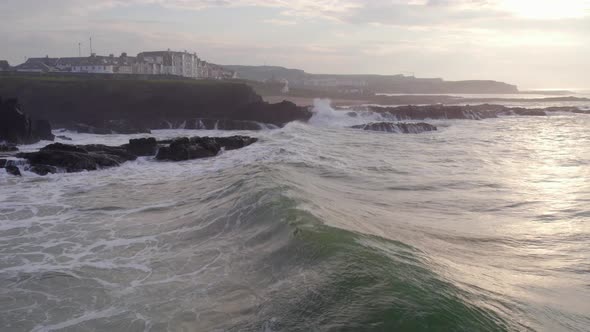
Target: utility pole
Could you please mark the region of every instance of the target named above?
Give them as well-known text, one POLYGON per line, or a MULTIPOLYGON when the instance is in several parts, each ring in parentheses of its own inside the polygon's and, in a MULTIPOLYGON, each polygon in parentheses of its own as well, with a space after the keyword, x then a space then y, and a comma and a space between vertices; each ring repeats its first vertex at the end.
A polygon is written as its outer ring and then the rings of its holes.
POLYGON ((92 44, 92 37, 90 37, 90 55, 91 57, 93 53, 92 44))
POLYGON ((79 49, 79 57, 81 57, 81 42, 78 43, 79 49))

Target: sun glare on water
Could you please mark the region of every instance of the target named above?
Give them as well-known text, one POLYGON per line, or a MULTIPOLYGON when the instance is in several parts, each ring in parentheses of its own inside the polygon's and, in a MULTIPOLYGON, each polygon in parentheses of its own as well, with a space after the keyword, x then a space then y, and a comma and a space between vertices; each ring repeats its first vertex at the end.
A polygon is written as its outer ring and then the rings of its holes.
POLYGON ((501 6, 502 8, 520 17, 532 19, 553 19, 578 18, 590 15, 590 0, 566 0, 562 1, 554 0, 501 0, 501 6))

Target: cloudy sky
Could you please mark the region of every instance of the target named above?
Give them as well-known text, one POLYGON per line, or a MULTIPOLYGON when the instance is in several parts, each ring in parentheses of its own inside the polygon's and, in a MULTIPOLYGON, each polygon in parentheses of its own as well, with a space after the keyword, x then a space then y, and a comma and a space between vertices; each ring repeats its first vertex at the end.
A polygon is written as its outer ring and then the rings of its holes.
POLYGON ((127 52, 131 55, 143 50, 173 49, 197 52, 203 59, 221 64, 276 65, 302 69, 314 73, 347 73, 414 74, 419 77, 442 77, 449 80, 470 79, 494 79, 517 84, 522 88, 590 88, 590 0, 50 0, 0 0, 0 59, 5 58, 13 65, 23 62, 25 56, 78 56, 78 42, 82 42, 83 53, 88 54, 88 37, 92 36, 95 51, 100 54, 127 52))

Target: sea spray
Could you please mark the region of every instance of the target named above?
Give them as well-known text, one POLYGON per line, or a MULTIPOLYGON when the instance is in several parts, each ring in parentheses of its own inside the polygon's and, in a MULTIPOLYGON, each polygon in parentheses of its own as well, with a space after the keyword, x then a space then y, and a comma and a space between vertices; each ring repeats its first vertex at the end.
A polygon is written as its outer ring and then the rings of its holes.
POLYGON ((368 111, 337 110, 332 107, 330 99, 315 99, 313 109, 312 107, 313 117, 307 122, 310 124, 317 127, 338 128, 350 127, 354 125, 364 124, 369 122, 388 121, 385 117, 377 113, 368 111))

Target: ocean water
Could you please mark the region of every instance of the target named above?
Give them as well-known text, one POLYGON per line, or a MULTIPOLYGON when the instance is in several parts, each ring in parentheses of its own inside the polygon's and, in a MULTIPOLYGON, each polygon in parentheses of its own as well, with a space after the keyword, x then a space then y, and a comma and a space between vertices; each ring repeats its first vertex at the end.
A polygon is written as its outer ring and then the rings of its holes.
MULTIPOLYGON (((158 162, 145 158, 114 168, 92 172, 39 176, 26 172, 21 179, 0 172, 0 331, 506 331, 590 331, 590 115, 562 113, 544 117, 506 117, 482 120, 429 121, 440 128, 437 132, 409 135, 368 132, 345 127, 380 118, 366 114, 353 118, 331 109, 328 102, 319 102, 310 124, 292 123, 282 129, 239 133, 259 137, 261 141, 246 148, 222 153, 219 157, 176 163, 158 162)), ((67 133, 77 143, 122 144, 135 135, 102 136, 67 133)), ((194 130, 165 130, 153 132, 159 138, 195 135, 230 135, 238 133, 194 130)), ((43 143, 25 149, 39 148, 43 143)))

